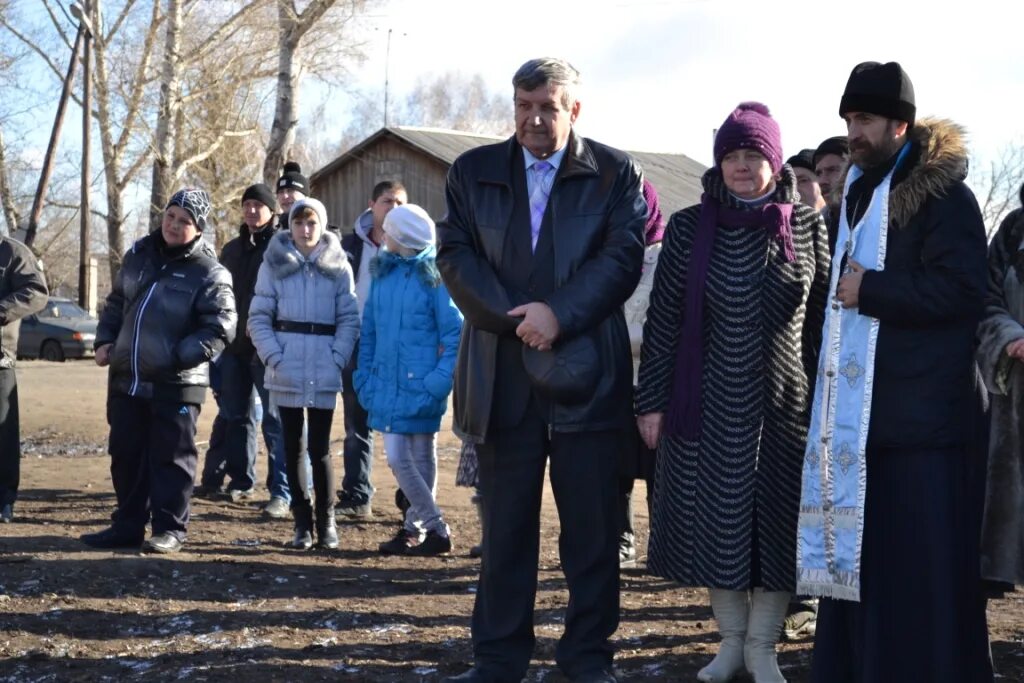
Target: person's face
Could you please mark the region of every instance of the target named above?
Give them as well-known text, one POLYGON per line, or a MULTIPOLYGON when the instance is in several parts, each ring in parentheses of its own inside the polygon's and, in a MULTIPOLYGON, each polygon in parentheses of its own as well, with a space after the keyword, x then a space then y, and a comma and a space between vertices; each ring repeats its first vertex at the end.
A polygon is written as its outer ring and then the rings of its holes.
POLYGON ((407 203, 407 196, 405 190, 387 190, 380 195, 376 200, 371 200, 369 207, 372 213, 374 222, 374 227, 378 229, 382 227, 385 216, 394 208, 407 203))
POLYGON ((813 171, 802 167, 795 167, 794 171, 797 181, 797 187, 802 203, 803 203, 816 209, 823 200, 821 189, 818 183, 816 175, 813 171))
POLYGON ((538 159, 545 159, 564 147, 580 109, 580 101, 572 102, 568 109, 563 104, 563 87, 547 85, 528 91, 517 87, 514 97, 516 136, 519 143, 538 159))
POLYGON ((242 202, 243 219, 246 225, 251 231, 256 230, 268 224, 271 220, 273 216, 272 210, 262 202, 254 199, 248 199, 242 202))
POLYGON ((315 213, 312 212, 307 215, 298 215, 294 217, 291 223, 290 230, 292 238, 300 252, 307 254, 319 243, 322 232, 322 227, 315 213))
POLYGON ((278 203, 281 207, 283 213, 287 214, 293 204, 297 201, 305 198, 305 194, 300 191, 293 188, 283 188, 277 191, 277 197, 278 203))
POLYGON ((171 247, 180 246, 192 242, 198 234, 198 228, 188 211, 176 205, 171 205, 165 210, 161 226, 162 235, 167 245, 171 247))
POLYGON ((847 112, 844 117, 847 123, 851 162, 863 169, 875 167, 885 162, 903 145, 903 137, 906 133, 907 123, 864 112, 847 112))
POLYGON ((740 148, 729 152, 722 157, 721 168, 724 181, 728 189, 737 196, 744 199, 754 199, 764 195, 775 185, 769 160, 757 150, 740 148))
POLYGON ((836 154, 825 154, 816 162, 816 174, 818 183, 823 196, 828 197, 832 192, 839 185, 846 162, 845 158, 836 154))

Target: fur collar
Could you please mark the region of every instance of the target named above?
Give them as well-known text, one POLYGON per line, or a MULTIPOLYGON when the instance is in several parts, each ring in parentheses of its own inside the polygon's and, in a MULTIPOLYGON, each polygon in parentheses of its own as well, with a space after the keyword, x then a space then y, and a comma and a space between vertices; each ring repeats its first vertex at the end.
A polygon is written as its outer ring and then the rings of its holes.
POLYGON ((436 265, 436 250, 435 246, 430 246, 415 256, 406 258, 382 249, 370 262, 370 275, 375 279, 383 277, 393 270, 399 267, 412 267, 420 280, 429 287, 434 288, 440 284, 441 278, 436 265))
MULTIPOLYGON (((282 279, 300 270, 307 261, 296 248, 288 231, 278 231, 271 239, 264 258, 277 279, 282 279)), ((312 255, 315 259, 313 264, 319 272, 330 279, 338 279, 342 273, 347 262, 339 240, 333 233, 325 230, 321 238, 322 249, 318 246, 312 255)))
MULTIPOLYGON (((889 202, 890 208, 890 225, 898 229, 908 224, 913 217, 923 206, 929 197, 941 198, 949 188, 966 177, 968 165, 968 153, 965 128, 947 119, 926 118, 917 121, 908 137, 918 150, 918 159, 905 178, 891 189, 889 202)), ((846 176, 846 171, 838 187, 840 194, 845 186, 846 176)))

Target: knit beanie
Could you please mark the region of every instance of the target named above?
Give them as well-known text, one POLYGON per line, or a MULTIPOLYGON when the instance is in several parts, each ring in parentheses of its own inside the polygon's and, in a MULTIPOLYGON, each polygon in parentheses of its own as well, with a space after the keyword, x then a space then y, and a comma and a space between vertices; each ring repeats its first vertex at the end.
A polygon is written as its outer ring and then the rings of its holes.
POLYGON ((326 211, 325 207, 319 200, 309 197, 307 197, 295 202, 290 208, 288 222, 289 230, 294 217, 305 208, 311 208, 316 214, 322 231, 326 230, 328 226, 326 211))
POLYGON ((208 194, 204 190, 193 188, 183 188, 173 195, 167 206, 178 206, 188 212, 200 232, 205 231, 207 224, 206 219, 212 207, 208 194))
POLYGON ((244 192, 241 199, 243 203, 248 200, 255 200, 263 204, 270 209, 272 213, 276 212, 277 202, 274 194, 266 184, 258 183, 248 187, 244 192))
POLYGON ((898 120, 905 121, 912 127, 915 121, 916 111, 914 88, 908 75, 896 61, 883 64, 876 62, 864 62, 857 65, 850 74, 839 108, 840 117, 851 111, 863 112, 898 120))
POLYGON ((405 204, 391 209, 385 217, 383 224, 383 231, 402 246, 411 249, 419 251, 433 244, 435 240, 435 224, 425 210, 416 204, 405 204))
POLYGON ((723 157, 728 153, 741 148, 757 150, 768 159, 772 172, 777 173, 782 165, 782 149, 780 129, 776 121, 771 117, 768 107, 758 102, 744 102, 739 105, 727 118, 718 130, 714 142, 714 156, 716 165, 720 165, 723 157))
POLYGON ((278 180, 276 186, 276 191, 280 191, 284 189, 292 189, 297 190, 306 195, 310 194, 309 181, 302 173, 300 165, 297 162, 289 161, 284 164, 282 175, 278 180))
POLYGON ((815 167, 822 157, 829 155, 835 155, 846 159, 849 155, 849 145, 847 136, 835 136, 827 139, 822 142, 813 153, 813 163, 815 167))
POLYGON ((813 172, 815 171, 813 160, 815 149, 803 149, 797 154, 790 157, 790 158, 785 162, 794 168, 803 168, 813 172))

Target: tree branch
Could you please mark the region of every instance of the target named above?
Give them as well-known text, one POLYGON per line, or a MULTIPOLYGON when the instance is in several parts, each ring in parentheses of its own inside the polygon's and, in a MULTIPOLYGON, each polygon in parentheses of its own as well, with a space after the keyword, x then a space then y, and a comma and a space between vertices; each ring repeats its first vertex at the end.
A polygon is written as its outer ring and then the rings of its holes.
POLYGON ((43 0, 44 6, 54 26, 68 50, 72 50, 72 44, 59 19, 56 15, 51 6, 49 0, 43 0))
MULTIPOLYGON (((118 16, 105 36, 100 36, 107 45, 113 36, 117 34, 122 24, 126 19, 130 10, 135 4, 137 0, 127 0, 118 16)), ((154 0, 154 17, 158 17, 158 11, 159 3, 154 0)), ((155 29, 158 22, 155 18, 151 24, 151 28, 155 29)), ((99 26, 94 17, 94 27, 102 33, 99 26)))

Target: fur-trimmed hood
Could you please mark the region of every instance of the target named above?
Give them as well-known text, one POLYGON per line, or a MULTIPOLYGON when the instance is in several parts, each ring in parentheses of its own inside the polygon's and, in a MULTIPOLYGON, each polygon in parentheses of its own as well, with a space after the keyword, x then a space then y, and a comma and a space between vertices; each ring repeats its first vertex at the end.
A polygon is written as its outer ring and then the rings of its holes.
MULTIPOLYGON (((296 248, 289 232, 280 230, 271 239, 264 258, 275 278, 282 279, 300 270, 307 260, 296 248)), ((331 232, 324 230, 321 239, 321 244, 316 247, 311 255, 315 268, 329 279, 339 279, 348 261, 338 238, 331 232)))
POLYGON ((397 267, 402 266, 412 267, 421 281, 426 285, 433 288, 437 287, 441 281, 441 277, 436 265, 436 246, 430 245, 414 256, 404 257, 382 249, 370 262, 370 272, 372 277, 376 279, 384 276, 397 267))
MULTIPOLYGON (((913 217, 923 206, 929 197, 943 197, 952 185, 965 179, 967 174, 969 157, 966 140, 966 129, 948 119, 925 118, 917 121, 908 137, 919 151, 917 160, 906 178, 891 189, 889 202, 890 208, 890 224, 897 228, 907 225, 913 217)), ((845 185, 849 165, 838 187, 841 194, 845 185)))

